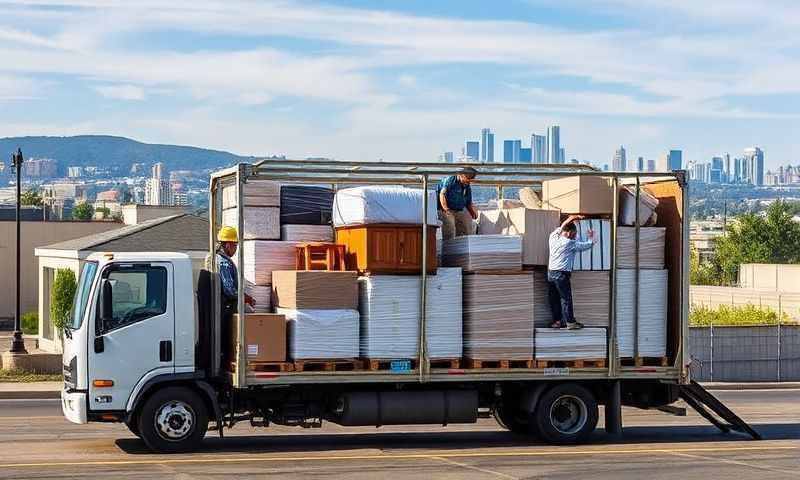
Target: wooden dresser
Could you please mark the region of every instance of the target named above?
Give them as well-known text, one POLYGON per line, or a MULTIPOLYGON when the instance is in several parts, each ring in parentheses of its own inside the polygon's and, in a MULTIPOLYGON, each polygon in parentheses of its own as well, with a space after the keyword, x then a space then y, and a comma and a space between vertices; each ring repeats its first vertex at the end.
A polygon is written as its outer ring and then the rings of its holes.
MULTIPOLYGON (((406 274, 420 273, 422 261, 422 225, 372 224, 336 228, 336 243, 345 245, 347 270, 357 270, 361 273, 406 274)), ((428 226, 427 249, 427 265, 429 273, 435 273, 437 267, 436 244, 436 226, 428 226)))

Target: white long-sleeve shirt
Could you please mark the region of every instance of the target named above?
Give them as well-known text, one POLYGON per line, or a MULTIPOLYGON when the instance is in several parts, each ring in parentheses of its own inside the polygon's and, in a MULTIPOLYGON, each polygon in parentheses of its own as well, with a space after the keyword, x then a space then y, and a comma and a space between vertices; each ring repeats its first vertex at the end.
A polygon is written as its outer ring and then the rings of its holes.
POLYGON ((580 241, 562 236, 562 228, 560 227, 552 232, 549 237, 549 258, 548 269, 562 271, 571 272, 574 259, 575 253, 591 249, 594 244, 594 241, 580 241))

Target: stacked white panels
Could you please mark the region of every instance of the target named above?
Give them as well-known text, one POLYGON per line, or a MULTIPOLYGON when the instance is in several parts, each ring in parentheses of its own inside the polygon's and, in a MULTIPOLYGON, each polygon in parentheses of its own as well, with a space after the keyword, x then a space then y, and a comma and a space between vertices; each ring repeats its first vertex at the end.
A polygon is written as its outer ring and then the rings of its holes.
POLYGON ((309 359, 348 359, 357 358, 359 354, 359 313, 355 310, 328 310, 306 309, 298 310, 277 308, 276 313, 285 315, 287 322, 288 352, 290 358, 298 360, 309 359))
MULTIPOLYGON (((377 359, 408 359, 417 357, 419 342, 420 302, 421 281, 419 276, 374 275, 359 278, 361 325, 361 357, 377 359)), ((439 268, 436 276, 427 276, 426 333, 428 357, 432 359, 449 359, 460 358, 462 354, 462 281, 460 268, 439 268)))
MULTIPOLYGON (((641 227, 639 230, 639 269, 664 269, 666 227, 641 227)), ((618 227, 617 232, 617 264, 618 268, 636 268, 635 249, 635 241, 636 229, 633 227, 618 227)))
MULTIPOLYGON (((257 239, 266 240, 277 240, 281 238, 280 221, 280 209, 277 207, 265 207, 245 206, 244 213, 244 229, 240 238, 247 240, 253 240, 257 239)), ((230 208, 222 211, 222 225, 234 227, 238 229, 238 208, 230 208)))
POLYGON ((605 359, 607 354, 607 334, 605 328, 597 327, 587 327, 579 330, 543 328, 536 328, 534 338, 536 360, 555 361, 582 360, 594 360, 605 359))
MULTIPOLYGON (((667 305, 667 286, 668 270, 650 270, 640 269, 639 277, 638 354, 643 357, 661 357, 666 355, 667 305)), ((634 356, 633 331, 635 292, 635 270, 621 269, 617 271, 617 292, 616 311, 619 353, 620 357, 625 357, 629 358, 634 356)))
POLYGON ((246 280, 245 293, 253 298, 255 302, 255 307, 253 307, 253 313, 271 313, 271 285, 256 285, 249 281, 246 280))
POLYGON ((466 271, 499 270, 520 271, 522 267, 521 252, 522 248, 521 237, 517 235, 466 235, 443 241, 443 265, 449 267, 461 267, 466 271))
POLYGON ((280 227, 281 231, 280 237, 283 241, 306 242, 334 242, 334 232, 331 226, 327 225, 315 225, 287 224, 280 227))
MULTIPOLYGON (((246 280, 254 284, 264 286, 272 284, 272 270, 294 270, 296 265, 295 242, 252 240, 247 240, 242 243, 244 262, 243 274, 246 280)), ((235 262, 239 255, 233 256, 235 262)))
MULTIPOLYGON (((333 222, 336 227, 352 225, 377 224, 405 224, 420 225, 424 222, 422 213, 423 195, 421 189, 390 186, 364 186, 343 189, 336 192, 333 207, 333 222)), ((428 190, 427 221, 428 225, 439 225, 435 190, 428 190)))
MULTIPOLYGON (((274 181, 260 180, 251 180, 244 184, 244 205, 247 207, 280 207, 280 184, 274 181)), ((222 209, 236 208, 238 206, 237 189, 236 185, 233 184, 222 188, 222 209)))
POLYGON ((573 270, 610 270, 611 262, 611 252, 610 248, 611 236, 611 227, 610 220, 588 219, 575 222, 576 226, 578 230, 577 239, 581 241, 589 241, 588 234, 589 229, 593 230, 594 234, 595 244, 591 249, 581 252, 576 253, 573 263, 573 270))
MULTIPOLYGON (((571 283, 573 303, 573 312, 576 320, 588 326, 607 327, 609 323, 610 285, 610 271, 577 271, 571 273, 571 283)), ((535 272, 534 277, 535 304, 534 311, 536 327, 548 327, 553 321, 549 303, 548 286, 545 272, 535 272)))

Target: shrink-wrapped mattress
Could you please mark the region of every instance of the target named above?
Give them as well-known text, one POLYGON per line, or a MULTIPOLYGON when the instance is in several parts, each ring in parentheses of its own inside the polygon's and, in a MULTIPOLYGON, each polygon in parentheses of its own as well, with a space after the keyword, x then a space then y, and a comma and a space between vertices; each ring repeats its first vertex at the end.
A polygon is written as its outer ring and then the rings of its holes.
MULTIPOLYGON (((408 188, 391 186, 363 186, 343 189, 336 192, 333 208, 333 220, 334 226, 341 226, 371 224, 422 224, 422 208, 423 198, 421 189, 408 188)), ((430 225, 438 225, 436 197, 435 190, 428 190, 427 223, 430 225)))
POLYGON ((359 314, 357 310, 306 309, 298 310, 277 308, 276 313, 285 315, 287 322, 289 357, 294 360, 313 359, 346 359, 357 358, 359 354, 359 314))

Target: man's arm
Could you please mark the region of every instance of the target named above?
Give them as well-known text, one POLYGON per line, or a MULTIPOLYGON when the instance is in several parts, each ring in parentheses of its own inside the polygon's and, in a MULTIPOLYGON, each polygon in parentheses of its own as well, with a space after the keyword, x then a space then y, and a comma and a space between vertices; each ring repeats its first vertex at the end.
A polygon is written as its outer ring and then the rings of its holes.
POLYGON ((471 186, 467 185, 465 190, 465 202, 467 209, 471 216, 473 220, 477 220, 478 216, 478 213, 472 201, 472 197, 471 186))
POLYGON ((447 213, 450 211, 446 198, 446 188, 445 188, 443 189, 442 189, 439 195, 439 201, 444 212, 447 213))
POLYGON ((468 204, 467 208, 473 220, 477 220, 478 216, 478 213, 477 209, 473 206, 475 205, 471 203, 469 204, 468 204))
POLYGON ((586 218, 585 216, 581 215, 570 215, 564 220, 559 228, 559 229, 563 229, 572 222, 586 218))
POLYGON ((594 237, 594 232, 591 228, 587 232, 587 238, 589 238, 589 241, 576 241, 575 246, 576 250, 580 252, 591 249, 594 245, 596 243, 596 239, 594 237))

